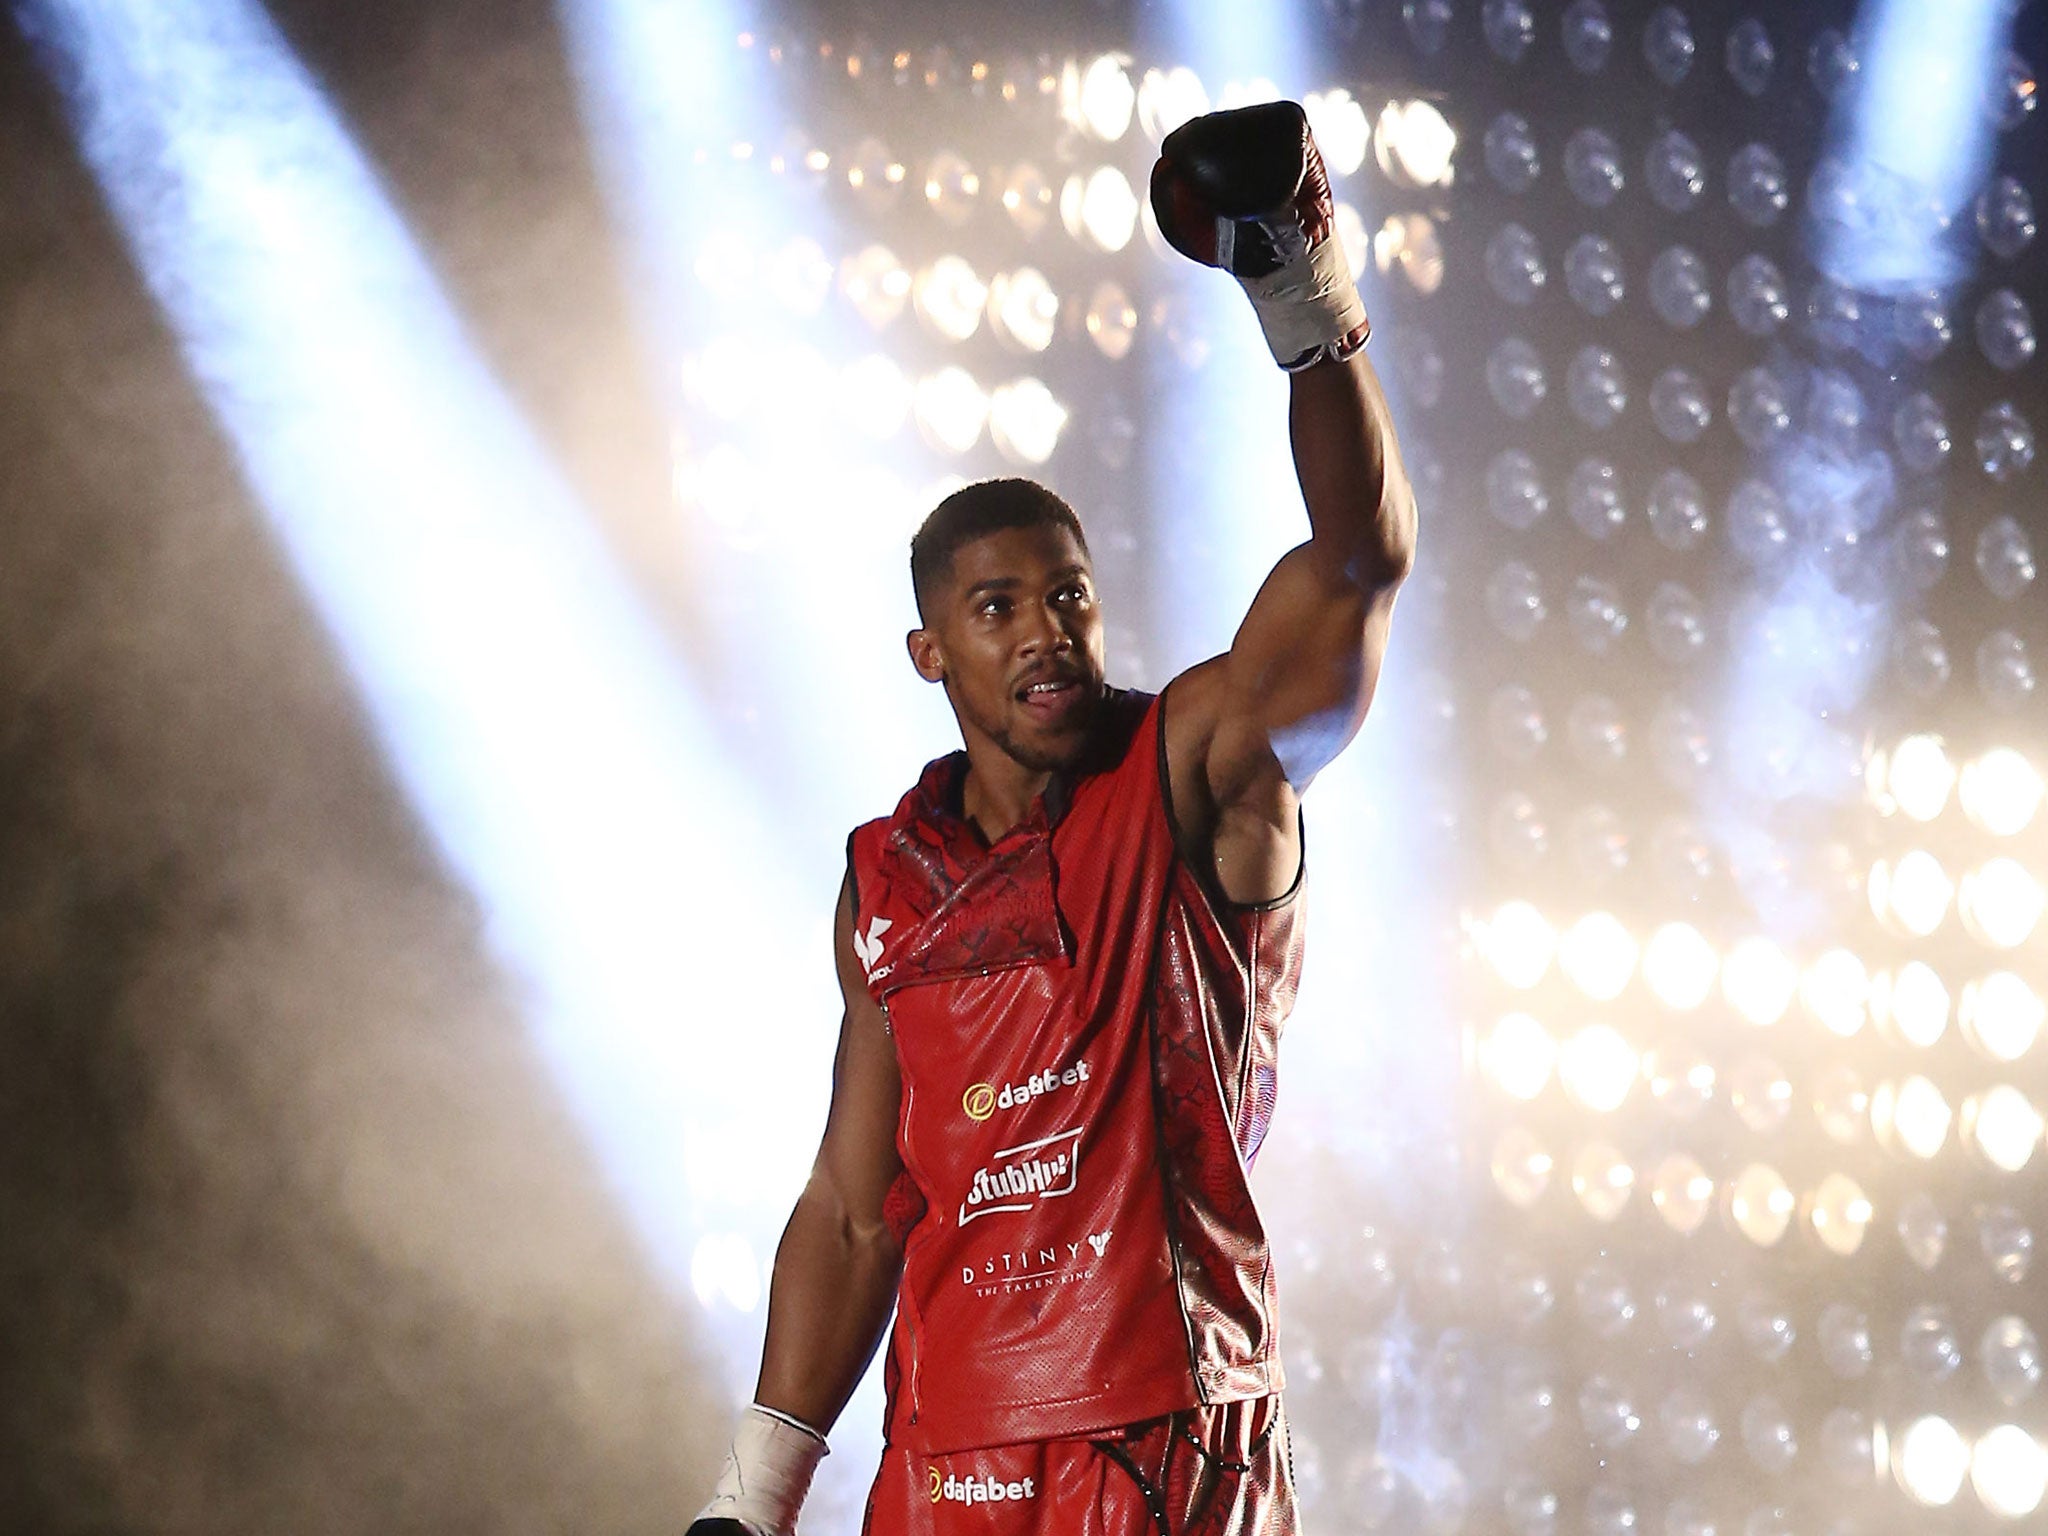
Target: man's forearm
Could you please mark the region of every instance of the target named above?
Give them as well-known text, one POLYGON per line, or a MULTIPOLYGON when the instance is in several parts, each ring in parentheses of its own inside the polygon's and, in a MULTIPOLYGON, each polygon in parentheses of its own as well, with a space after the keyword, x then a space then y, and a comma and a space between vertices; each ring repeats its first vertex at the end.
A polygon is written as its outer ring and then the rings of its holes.
POLYGON ((1316 545, 1329 551, 1351 579, 1367 591, 1397 584, 1413 564, 1416 529, 1415 504, 1399 454, 1385 398, 1370 362, 1362 352, 1346 360, 1322 362, 1291 375, 1290 432, 1296 466, 1316 545))
POLYGON ((756 1400, 824 1432, 832 1427, 871 1359, 890 1318, 902 1265, 901 1250, 885 1225, 854 1223, 830 1194, 809 1187, 797 1203, 778 1248, 771 1288, 767 1333, 756 1400))

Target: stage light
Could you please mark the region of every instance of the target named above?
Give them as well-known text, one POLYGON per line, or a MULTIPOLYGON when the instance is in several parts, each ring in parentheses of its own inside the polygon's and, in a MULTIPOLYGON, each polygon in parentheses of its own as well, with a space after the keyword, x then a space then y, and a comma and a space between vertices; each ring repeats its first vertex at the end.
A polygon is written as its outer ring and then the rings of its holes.
POLYGON ((1349 176, 1362 166, 1369 145, 1370 125, 1364 108, 1347 89, 1338 88, 1324 93, 1309 93, 1302 101, 1314 137, 1327 169, 1334 175, 1349 176))
POLYGON ((1661 1049, 1648 1054, 1644 1061, 1644 1074, 1652 1099, 1679 1120, 1691 1120, 1711 1101, 1717 1082, 1717 1075, 1711 1063, 1694 1051, 1686 1049, 1661 1049))
POLYGON ((2020 1089, 2002 1083, 1965 1100, 1962 1111, 1962 1135, 1989 1164, 2008 1173, 2017 1173, 2026 1167, 2043 1138, 2044 1118, 2020 1089))
POLYGON ((988 398, 974 379, 961 368, 950 365, 920 379, 914 390, 914 407, 919 428, 933 448, 962 455, 975 446, 986 422, 989 408, 988 398))
POLYGON ((848 160, 846 178, 849 186, 870 211, 878 214, 888 211, 897 200, 907 176, 907 167, 895 159, 885 143, 870 136, 859 143, 848 160))
POLYGON ((871 327, 879 330, 902 312, 913 286, 911 276, 888 247, 873 243, 841 263, 837 284, 842 295, 871 327))
MULTIPOLYGON (((1781 1475, 1797 1457, 1798 1444, 1793 1427, 1782 1406, 1774 1396, 1764 1394, 1751 1399, 1742 1410, 1740 1424, 1744 1446, 1754 1464, 1768 1474, 1781 1475)), ((1747 1525, 1750 1532, 1760 1531, 1760 1523, 1753 1514, 1747 1525)), ((1763 1525, 1761 1530, 1775 1533, 1788 1527, 1763 1525)))
POLYGON ((1521 224, 1509 223, 1496 232, 1485 249, 1483 264, 1490 285, 1497 296, 1507 303, 1526 306, 1539 296, 1547 280, 1547 272, 1540 248, 1534 236, 1521 224))
POLYGON ((1790 1111, 1792 1087, 1782 1068, 1769 1057, 1751 1053, 1740 1059, 1728 1075, 1729 1104, 1743 1124, 1758 1135, 1772 1135, 1782 1126, 1790 1111))
POLYGON ((1880 1085, 1871 1099, 1871 1120, 1878 1137, 1889 1146, 1924 1161, 1932 1159, 1944 1145, 1953 1118, 1951 1108, 1939 1089, 1929 1079, 1915 1074, 1895 1085, 1888 1081, 1880 1085))
POLYGON ((1977 680, 1981 692, 1994 707, 2006 711, 2015 711, 2026 705, 2034 693, 2038 679, 2025 641, 2009 630, 1999 630, 1984 638, 1976 650, 1975 659, 1977 680))
POLYGON ((1484 926, 1480 941, 1483 952, 1508 986, 1524 991, 1535 986, 1547 971, 1557 947, 1556 931, 1529 902, 1517 900, 1504 903, 1484 926))
POLYGON ((2041 777, 2024 755, 2012 748, 1993 748, 1963 768, 1958 799, 1973 823, 1995 836, 2014 836, 2030 825, 2043 799, 2044 787, 2041 777))
POLYGON ((1906 815, 1919 822, 1932 821, 1945 807, 1958 775, 1939 737, 1916 733, 1901 740, 1890 757, 1886 781, 1891 795, 1906 815))
POLYGON ((1380 115, 1372 138, 1380 171, 1398 185, 1419 188, 1450 184, 1457 136, 1439 110, 1428 101, 1418 99, 1389 102, 1380 115))
POLYGON ((1119 361, 1128 355, 1134 342, 1139 319, 1137 309, 1124 289, 1114 281, 1104 280, 1095 289, 1083 318, 1083 325, 1090 339, 1101 353, 1112 361, 1119 361))
POLYGON ((1832 1375, 1843 1381, 1859 1380, 1868 1374, 1876 1358, 1868 1315, 1850 1303, 1835 1301, 1825 1307, 1820 1314, 1816 1332, 1821 1359, 1832 1375))
POLYGON ((1589 457, 1580 461, 1567 481, 1566 502, 1568 515, 1576 527, 1597 542, 1603 542, 1621 530, 1627 519, 1626 504, 1622 495, 1619 474, 1611 461, 1597 457, 1589 457))
POLYGON ((1567 369, 1567 400, 1574 414, 1588 427, 1601 431, 1615 423, 1626 410, 1631 390, 1626 370, 1618 357, 1609 349, 1596 345, 1588 345, 1577 350, 1567 369))
POLYGON ((861 435, 877 440, 889 439, 902 429, 912 406, 912 385, 900 366, 887 354, 871 353, 847 366, 841 376, 840 404, 848 421, 861 435))
POLYGON ((1489 465, 1486 480, 1488 506, 1495 518, 1511 530, 1524 531, 1538 523, 1548 510, 1549 501, 1534 460, 1520 449, 1507 449, 1496 455, 1489 465))
POLYGON ((1726 283, 1726 295, 1731 313, 1741 331, 1755 339, 1765 339, 1775 334, 1790 316, 1785 278, 1779 268, 1765 256, 1753 254, 1745 257, 1731 268, 1726 283))
POLYGON ((2037 339, 2030 312, 2024 301, 2010 289, 2000 289, 1986 296, 1980 304, 1975 319, 1975 333, 1985 358, 2002 371, 2014 371, 2024 367, 2032 360, 2037 349, 2037 339))
POLYGON ((1503 1091, 1515 1099, 1526 1101, 1536 1098, 1548 1082, 1558 1055, 1557 1044, 1534 1017, 1525 1013, 1510 1013, 1500 1018, 1482 1046, 1482 1063, 1503 1091))
POLYGON ((913 289, 913 302, 920 317, 936 334, 951 341, 965 341, 978 330, 990 290, 967 261, 956 255, 941 256, 919 274, 913 289))
POLYGON ((1975 207, 1975 220, 1983 245, 1996 256, 2009 260, 2019 255, 2034 238, 2037 226, 2032 200, 2024 186, 2011 176, 2002 175, 1995 178, 1980 194, 1975 207))
POLYGON ((1728 1190, 1727 1216, 1730 1223, 1744 1238, 1760 1248, 1772 1247, 1781 1240, 1796 1209, 1796 1199, 1776 1170, 1765 1164, 1753 1163, 1744 1168, 1731 1183, 1728 1190))
POLYGON ((1786 1012, 1799 983, 1798 969, 1777 945, 1762 936, 1750 936, 1732 947, 1723 961, 1721 976, 1724 997, 1748 1023, 1759 1026, 1775 1024, 1786 1012))
POLYGON ((1574 0, 1562 17, 1563 42, 1567 57, 1575 69, 1584 74, 1598 73, 1607 62, 1613 39, 1613 25, 1601 0, 1574 0))
POLYGON ((1531 1208, 1547 1189, 1554 1166, 1553 1159, 1530 1132, 1520 1127, 1508 1127, 1497 1137, 1489 1168, 1496 1185, 1507 1200, 1523 1209, 1531 1208))
POLYGON ((1597 1113, 1609 1113, 1621 1106, 1640 1071, 1639 1053, 1616 1030, 1604 1024, 1595 1024, 1576 1033, 1560 1050, 1557 1062, 1558 1077, 1566 1090, 1579 1104, 1597 1113))
POLYGON ((1845 1040, 1860 1031, 1866 1019, 1870 980, 1861 959, 1845 948, 1838 948, 1825 953, 1810 965, 1800 984, 1800 998, 1806 1008, 1829 1032, 1845 1040))
POLYGON ((1903 1491, 1917 1503, 1927 1507, 1944 1507, 1953 1501, 1960 1488, 1970 1462, 1970 1451, 1953 1425, 1946 1419, 1932 1414, 1910 1422, 1894 1446, 1894 1475, 1903 1491))
POLYGON ((817 241, 807 236, 798 236, 780 247, 767 263, 764 274, 767 289, 788 312, 801 318, 814 317, 820 312, 833 287, 835 268, 817 241))
POLYGON ((2014 949, 2025 943, 2034 930, 2048 901, 2040 883, 2016 860, 2001 855, 1964 876, 1958 902, 1966 925, 1977 938, 1997 949, 2014 949))
POLYGON ((1271 79, 1264 76, 1256 76, 1245 80, 1231 79, 1226 81, 1218 93, 1217 105, 1220 110, 1229 110, 1281 100, 1281 91, 1271 79))
POLYGON ((1482 32, 1490 48, 1498 58, 1511 65, 1518 64, 1534 40, 1535 19, 1529 0, 1487 0, 1481 9, 1482 32))
POLYGON ((1114 166, 1103 166, 1088 174, 1074 174, 1063 185, 1059 203, 1062 223, 1072 237, 1099 251, 1113 254, 1126 248, 1137 228, 1139 203, 1126 176, 1114 166))
POLYGON ((1813 1108, 1816 1120, 1825 1134, 1840 1144, 1851 1145, 1861 1139, 1869 1124, 1870 1095, 1854 1069, 1838 1064, 1825 1070, 1816 1081, 1813 1093, 1813 1108))
POLYGON ((1668 130, 1651 143, 1645 157, 1645 179, 1654 201, 1669 213, 1682 214, 1691 210, 1703 195, 1706 182, 1706 168, 1701 151, 1693 140, 1677 130, 1668 130))
POLYGON ((1040 466, 1052 457, 1069 414, 1042 382, 1031 377, 997 387, 989 400, 988 419, 991 438, 999 452, 1016 463, 1030 467, 1040 466))
POLYGON ((1930 966, 1918 960, 1905 963, 1893 978, 1880 977, 1872 990, 1872 1007, 1887 1019, 1898 1036, 1908 1044, 1924 1050, 1935 1044, 1947 1028, 1951 998, 1947 988, 1930 966))
POLYGON ((1052 341, 1059 310, 1059 299, 1041 272, 1034 268, 1024 267, 1010 273, 999 273, 988 287, 989 318, 998 337, 1027 352, 1043 352, 1052 341))
POLYGON ((1858 1183, 1846 1175, 1837 1173, 1824 1178, 1814 1192, 1808 1211, 1808 1219, 1815 1235, 1825 1248, 1839 1256, 1849 1257, 1860 1249, 1873 1214, 1873 1206, 1858 1183))
POLYGON ((1027 162, 1020 162, 1004 177, 999 201, 1017 229, 1027 239, 1035 237, 1045 226, 1053 211, 1054 197, 1050 183, 1037 167, 1027 162))
POLYGON ((1182 66, 1165 70, 1147 69, 1137 91, 1137 112, 1140 124, 1149 142, 1157 143, 1183 124, 1208 112, 1210 108, 1209 96, 1198 75, 1191 69, 1182 66))
POLYGON ((1978 1361, 1983 1377, 2001 1403, 2008 1407, 2015 1407, 2033 1396, 2040 1385, 2044 1373, 2039 1339, 2027 1322, 2015 1315, 2004 1315, 1987 1324, 1979 1340, 1978 1361))
POLYGON ((1881 861, 1873 867, 1869 888, 1873 909, 1879 916, 1890 916, 1907 934, 1925 939, 1941 926, 1955 892, 1954 883, 1935 856, 1923 850, 1912 850, 1900 858, 1894 866, 1881 861))
POLYGON ((1953 449, 1953 435, 1941 403, 1925 391, 1910 396, 1898 405, 1892 416, 1891 429, 1893 442, 1905 467, 1919 474, 1932 475, 1946 467, 1953 449))
POLYGON ((1958 1016, 1966 1038, 1990 1059, 2003 1063, 2018 1061, 2035 1043, 2048 1016, 2048 1007, 2024 979, 2010 971, 1997 971, 1964 986, 1958 1016))
POLYGON ((1664 1158, 1653 1173, 1650 1192, 1654 1207, 1667 1226, 1681 1235, 1689 1235, 1698 1230, 1713 1206, 1717 1185, 1696 1160, 1685 1153, 1673 1153, 1664 1158))
MULTIPOLYGON (((1931 1273, 1939 1264, 1947 1248, 1948 1225, 1940 1210, 1929 1196, 1923 1192, 1912 1196, 1900 1206, 1895 1225, 1902 1249, 1910 1260, 1924 1271, 1931 1273)), ((1881 1086, 1873 1100, 1873 1122, 1879 1120, 1881 1110, 1888 1128, 1893 1091, 1887 1083, 1881 1086)))
POLYGON ((1382 276, 1397 270, 1417 292, 1426 295, 1435 292, 1441 283, 1444 270, 1442 247, 1433 222, 1423 214, 1391 215, 1372 239, 1373 262, 1382 276))
POLYGON ((1975 547, 1975 566, 1987 589, 2002 602, 2016 602, 2036 578, 2037 568, 2028 534, 2012 516, 2004 515, 1993 520, 1981 531, 1975 547))
POLYGON ((2019 1519, 2034 1513, 2048 1494, 2048 1453, 2032 1435, 2018 1425, 2004 1424, 1987 1431, 1978 1441, 1971 1456, 1970 1479, 1983 1505, 1993 1515, 2006 1519, 2019 1519))
POLYGON ((1586 1145, 1574 1161, 1572 1176, 1573 1190, 1583 1207, 1596 1221, 1609 1222, 1615 1220, 1626 1206, 1633 1190, 1635 1178, 1633 1169, 1619 1151, 1603 1142, 1586 1145))
POLYGON ((2010 400, 1988 406, 1979 417, 1974 442, 1979 468, 1997 484, 2010 483, 2031 466, 2036 452, 2036 440, 2031 424, 2010 400))
POLYGON ((1541 169, 1540 153, 1528 120, 1509 111, 1498 116, 1488 128, 1483 141, 1483 155, 1490 174, 1502 189, 1512 194, 1524 192, 1539 177, 1541 169))
POLYGON ((1564 933, 1558 947, 1558 959, 1567 976, 1587 995, 1599 1001, 1611 1001, 1621 993, 1633 973, 1637 956, 1637 944, 1633 937, 1613 914, 1598 910, 1581 918, 1564 933))
POLYGON ((1067 63, 1061 81, 1061 112, 1066 123, 1083 129, 1105 143, 1120 140, 1132 123, 1137 94, 1127 69, 1130 62, 1128 55, 1109 53, 1098 56, 1084 67, 1074 60, 1067 63))
POLYGON ((1752 142, 1739 150, 1730 160, 1728 172, 1728 199, 1738 216, 1751 227, 1762 228, 1772 225, 1786 210, 1790 201, 1785 168, 1781 160, 1767 145, 1752 142))
POLYGON ((956 228, 965 224, 975 209, 982 188, 981 177, 962 156, 952 151, 940 151, 932 160, 927 170, 922 189, 927 203, 944 224, 956 228))

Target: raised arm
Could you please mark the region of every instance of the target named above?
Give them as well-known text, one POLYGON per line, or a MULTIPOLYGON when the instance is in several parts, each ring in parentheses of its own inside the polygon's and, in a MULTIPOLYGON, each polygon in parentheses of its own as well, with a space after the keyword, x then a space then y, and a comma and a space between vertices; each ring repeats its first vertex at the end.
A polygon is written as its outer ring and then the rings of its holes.
POLYGON ((1165 720, 1171 793, 1188 853, 1211 862, 1224 894, 1241 901, 1270 900, 1290 886, 1298 861, 1297 796, 1357 733, 1376 689, 1396 592, 1413 564, 1417 517, 1383 392, 1362 347, 1369 330, 1334 233, 1328 184, 1298 108, 1275 104, 1199 119, 1168 138, 1152 194, 1162 223, 1186 254, 1233 271, 1247 289, 1277 361, 1291 370, 1290 435, 1311 536, 1281 559, 1260 589, 1228 652, 1186 672, 1169 687, 1165 720))
POLYGON ((754 1406, 743 1416, 712 1501, 691 1528, 691 1536, 787 1536, 829 1432, 870 1362, 891 1317, 903 1254, 885 1218, 885 1202, 902 1167, 895 1147, 901 1080, 883 1012, 866 991, 854 951, 851 881, 842 887, 834 929, 835 961, 845 1005, 826 1126, 812 1172, 786 1226, 775 1260, 764 1349, 754 1406))
POLYGON ((1289 422, 1297 471, 1309 514, 1312 536, 1281 559, 1262 586, 1221 665, 1223 679, 1215 694, 1219 726, 1205 774, 1212 786, 1229 786, 1268 755, 1292 789, 1302 791, 1356 734, 1375 691, 1396 592, 1413 564, 1416 508, 1399 459, 1383 393, 1363 352, 1347 361, 1327 361, 1293 375, 1289 422))

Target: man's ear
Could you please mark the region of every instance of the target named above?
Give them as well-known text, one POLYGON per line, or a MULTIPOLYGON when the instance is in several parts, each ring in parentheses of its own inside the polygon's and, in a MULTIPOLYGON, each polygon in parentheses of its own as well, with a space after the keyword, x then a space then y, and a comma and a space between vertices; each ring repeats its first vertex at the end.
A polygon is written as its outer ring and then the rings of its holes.
POLYGON ((924 680, 935 683, 943 681, 946 674, 943 658, 937 637, 927 628, 916 628, 906 634, 906 646, 913 665, 924 680))

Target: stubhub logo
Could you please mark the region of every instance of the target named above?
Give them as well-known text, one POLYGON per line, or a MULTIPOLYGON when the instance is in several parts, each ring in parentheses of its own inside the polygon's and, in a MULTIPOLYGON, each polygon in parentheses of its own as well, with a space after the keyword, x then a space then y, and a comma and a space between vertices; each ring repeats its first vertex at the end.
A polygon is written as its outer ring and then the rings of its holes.
POLYGON ((968 1088, 963 1096, 963 1110, 970 1119, 978 1123, 985 1121, 998 1109, 1006 1110, 1020 1107, 1035 1098, 1089 1081, 1090 1071, 1087 1061, 1081 1060, 1064 1070, 1048 1069, 1033 1074, 1023 1082, 997 1088, 990 1083, 978 1083, 968 1088))
POLYGON ((1027 1211, 1041 1201, 1071 1194, 1077 1185, 1080 1138, 1084 1128, 1077 1128, 997 1152, 994 1162, 974 1172, 967 1197, 959 1209, 958 1224, 962 1226, 987 1214, 1027 1211))
POLYGON ((1035 1478, 1028 1478, 1008 1482, 992 1478, 944 1476, 934 1467, 929 1473, 929 1490, 931 1502, 984 1503, 998 1503, 1036 1498, 1035 1478))

